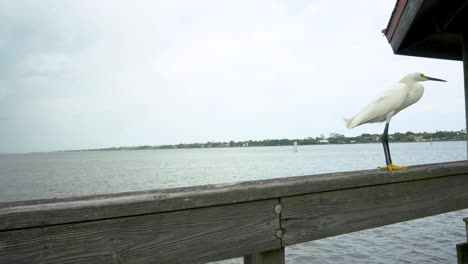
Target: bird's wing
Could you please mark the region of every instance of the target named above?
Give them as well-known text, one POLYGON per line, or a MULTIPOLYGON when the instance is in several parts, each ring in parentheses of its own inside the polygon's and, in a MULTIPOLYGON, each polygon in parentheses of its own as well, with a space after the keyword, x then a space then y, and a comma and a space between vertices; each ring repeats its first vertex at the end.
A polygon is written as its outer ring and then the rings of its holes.
POLYGON ((374 100, 372 101, 362 110, 354 117, 349 121, 348 127, 351 128, 362 124, 369 123, 382 122, 387 120, 393 116, 398 108, 405 100, 407 96, 408 92, 408 86, 402 83, 399 83, 386 90, 379 96, 374 100))

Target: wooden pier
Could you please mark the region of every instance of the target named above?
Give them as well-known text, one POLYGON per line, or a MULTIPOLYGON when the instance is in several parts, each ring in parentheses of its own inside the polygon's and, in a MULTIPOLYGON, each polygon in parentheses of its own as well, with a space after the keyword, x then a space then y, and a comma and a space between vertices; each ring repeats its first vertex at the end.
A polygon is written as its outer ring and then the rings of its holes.
MULTIPOLYGON (((358 171, 264 180, 221 185, 215 185, 58 199, 0 203, 0 263, 201 263, 243 256, 245 263, 284 263, 284 248, 290 245, 447 212, 468 208, 468 161, 413 166, 407 171, 389 172, 377 170, 358 171)), ((454 241, 450 248, 463 241, 454 241)))

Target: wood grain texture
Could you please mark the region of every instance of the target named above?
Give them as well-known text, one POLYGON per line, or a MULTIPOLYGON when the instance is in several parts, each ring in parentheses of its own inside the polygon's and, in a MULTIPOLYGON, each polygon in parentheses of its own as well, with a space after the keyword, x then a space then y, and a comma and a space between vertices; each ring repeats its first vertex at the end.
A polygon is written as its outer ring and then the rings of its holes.
POLYGON ((283 241, 283 246, 290 245, 323 238, 404 221, 461 209, 468 208, 468 174, 389 184, 356 188, 283 198, 281 200, 284 205, 284 210, 282 214, 282 226, 286 231, 283 241))
POLYGON ((404 48, 402 46, 404 39, 407 35, 416 17, 417 12, 418 12, 423 4, 424 0, 408 0, 406 4, 405 8, 401 16, 397 25, 394 33, 390 42, 390 43, 395 54, 396 53, 404 48))
POLYGON ((16 230, 0 232, 0 263, 144 263, 197 263, 220 260, 235 257, 252 254, 256 252, 280 248, 280 241, 275 238, 275 232, 279 226, 278 216, 272 211, 277 200, 265 200, 255 202, 196 209, 95 221, 16 230))
POLYGON ((415 166, 406 171, 392 173, 378 170, 359 171, 265 180, 223 185, 215 185, 152 191, 46 200, 6 203, 0 204, 0 263, 195 263, 213 261, 242 256, 251 256, 250 261, 257 261, 275 255, 258 253, 280 249, 284 246, 441 213, 468 208, 468 161, 415 166), (275 237, 279 228, 286 229, 282 242, 275 237), (281 210, 274 207, 279 201, 283 205, 281 210))
POLYGON ((174 211, 223 205, 267 199, 317 193, 336 190, 381 185, 442 177, 468 173, 468 161, 455 162, 414 166, 408 170, 391 173, 375 169, 373 170, 345 172, 264 180, 220 185, 197 186, 193 187, 102 195, 58 199, 0 203, 0 230, 8 230, 97 220, 174 211))

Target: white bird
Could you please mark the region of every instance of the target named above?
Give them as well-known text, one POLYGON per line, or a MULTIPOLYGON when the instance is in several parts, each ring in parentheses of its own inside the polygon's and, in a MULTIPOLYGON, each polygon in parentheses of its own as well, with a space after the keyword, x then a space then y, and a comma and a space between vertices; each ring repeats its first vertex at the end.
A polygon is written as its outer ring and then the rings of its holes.
POLYGON ((424 92, 424 86, 417 82, 430 80, 435 81, 447 82, 445 80, 429 77, 421 73, 415 72, 407 75, 396 84, 386 90, 357 114, 353 117, 345 120, 347 128, 352 128, 367 123, 386 122, 385 128, 382 137, 382 142, 387 166, 380 169, 393 170, 403 170, 409 168, 406 166, 397 166, 392 163, 388 141, 388 132, 389 124, 393 116, 394 116, 402 110, 415 103, 421 98, 424 92))

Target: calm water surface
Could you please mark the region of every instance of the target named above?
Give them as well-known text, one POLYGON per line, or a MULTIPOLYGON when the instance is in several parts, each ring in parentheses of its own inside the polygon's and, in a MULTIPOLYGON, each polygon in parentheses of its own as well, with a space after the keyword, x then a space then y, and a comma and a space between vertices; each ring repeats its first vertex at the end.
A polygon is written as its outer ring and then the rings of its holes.
MULTIPOLYGON (((299 146, 298 152, 293 152, 291 147, 257 147, 241 148, 120 151, 67 152, 20 154, 0 154, 0 202, 9 201, 131 191, 223 183, 353 170, 372 169, 385 163, 381 144, 355 144, 353 145, 325 145, 299 146)), ((462 219, 468 216, 468 210, 451 213, 324 239, 287 248, 287 263, 456 263, 455 244, 467 240, 462 219)), ((466 158, 466 142, 426 142, 424 143, 399 143, 391 144, 392 156, 395 164, 408 165, 462 160, 466 158)), ((240 259, 224 261, 223 263, 241 263, 240 259)))

